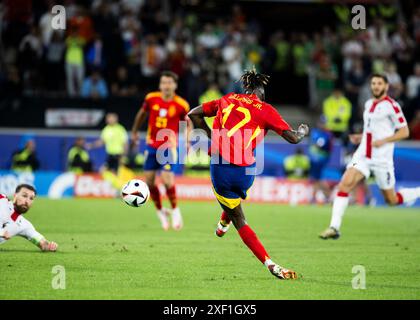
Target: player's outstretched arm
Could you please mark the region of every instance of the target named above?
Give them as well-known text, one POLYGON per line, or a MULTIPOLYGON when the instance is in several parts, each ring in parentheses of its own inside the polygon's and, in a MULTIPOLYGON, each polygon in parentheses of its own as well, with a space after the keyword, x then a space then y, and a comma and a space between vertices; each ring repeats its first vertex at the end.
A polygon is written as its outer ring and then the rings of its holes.
POLYGON ((202 105, 200 105, 188 112, 188 116, 191 120, 194 125, 195 128, 199 128, 205 131, 209 139, 211 139, 211 130, 207 124, 205 120, 205 116, 202 105))
POLYGON ((138 143, 139 138, 139 134, 138 131, 145 121, 147 116, 147 114, 144 108, 139 108, 141 109, 137 112, 131 131, 131 141, 135 143, 138 143))
POLYGON ((305 124, 301 124, 300 126, 299 124, 298 130, 287 130, 283 131, 282 137, 287 141, 290 143, 295 144, 301 142, 304 137, 308 135, 309 131, 309 126, 305 124))
POLYGON ((54 252, 56 251, 58 246, 57 243, 53 242, 54 241, 49 241, 41 234, 37 231, 29 221, 25 220, 24 219, 24 224, 25 222, 26 226, 18 235, 28 240, 32 243, 34 244, 43 251, 49 251, 54 252))

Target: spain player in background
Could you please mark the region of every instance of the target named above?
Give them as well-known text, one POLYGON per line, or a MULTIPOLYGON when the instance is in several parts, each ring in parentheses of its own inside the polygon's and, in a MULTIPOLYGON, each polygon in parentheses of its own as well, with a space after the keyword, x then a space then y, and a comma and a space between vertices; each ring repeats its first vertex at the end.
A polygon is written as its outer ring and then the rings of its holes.
POLYGON ((138 143, 139 139, 139 135, 138 131, 145 121, 148 115, 148 125, 144 165, 144 174, 146 182, 150 190, 151 197, 157 209, 157 214, 161 222, 162 228, 167 231, 170 227, 170 219, 174 230, 180 230, 183 226, 183 222, 181 212, 177 204, 175 181, 173 166, 177 161, 177 150, 180 121, 187 121, 187 126, 186 139, 190 126, 189 121, 186 116, 189 111, 189 106, 188 102, 176 94, 178 77, 175 73, 168 71, 161 72, 159 87, 159 91, 147 94, 142 106, 136 116, 132 129, 131 136, 132 142, 138 143), (162 202, 160 192, 156 184, 156 172, 161 171, 161 178, 166 189, 166 193, 171 205, 172 210, 162 207, 162 202), (161 157, 162 151, 164 150, 164 157, 161 157))
POLYGON ((308 125, 301 124, 295 132, 272 105, 264 102, 265 95, 264 90, 264 85, 268 84, 268 76, 257 73, 254 69, 243 74, 241 80, 246 94, 230 93, 217 100, 202 104, 194 109, 188 114, 195 127, 203 129, 211 140, 211 151, 212 159, 210 167, 211 178, 215 195, 223 210, 216 231, 217 236, 222 237, 227 231, 232 222, 243 241, 254 254, 268 269, 276 277, 282 279, 295 279, 297 276, 295 272, 282 267, 272 261, 270 257, 254 232, 247 223, 241 205, 241 199, 247 198, 247 192, 255 178, 255 148, 263 139, 268 130, 272 130, 291 143, 299 143, 309 132, 308 125), (212 131, 206 123, 204 118, 215 116, 212 131))

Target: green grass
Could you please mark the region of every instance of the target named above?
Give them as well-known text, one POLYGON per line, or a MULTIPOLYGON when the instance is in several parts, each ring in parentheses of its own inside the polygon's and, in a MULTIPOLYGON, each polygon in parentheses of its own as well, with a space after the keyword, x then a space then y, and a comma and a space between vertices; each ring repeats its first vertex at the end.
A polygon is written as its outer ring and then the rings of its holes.
POLYGON ((337 241, 325 241, 317 239, 317 235, 330 221, 330 207, 308 206, 291 207, 267 204, 243 204, 249 223, 261 240, 274 261, 297 271, 300 278, 295 281, 279 281, 268 272, 244 245, 233 228, 221 240, 214 235, 214 228, 221 210, 215 202, 184 202, 180 203, 186 224, 182 231, 162 232, 151 202, 144 208, 131 208, 116 200, 57 200, 37 199, 27 218, 48 238, 59 243, 59 253, 43 253, 25 239, 15 238, 0 246, 0 299, 420 299, 420 213, 418 209, 370 208, 353 207, 348 210, 342 229, 342 238, 337 241), (366 290, 356 290, 351 287, 354 265, 363 265, 366 270, 366 290), (54 290, 51 285, 53 277, 52 268, 56 265, 64 266, 66 273, 66 290, 54 290))

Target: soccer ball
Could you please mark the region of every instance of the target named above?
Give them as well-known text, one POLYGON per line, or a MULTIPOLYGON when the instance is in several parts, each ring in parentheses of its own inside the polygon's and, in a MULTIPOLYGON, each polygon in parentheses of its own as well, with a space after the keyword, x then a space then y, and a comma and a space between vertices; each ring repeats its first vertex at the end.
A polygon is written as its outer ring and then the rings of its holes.
POLYGON ((137 179, 129 180, 126 185, 122 189, 121 194, 124 202, 130 206, 137 207, 144 205, 147 201, 149 197, 150 193, 149 189, 146 183, 141 180, 137 179))

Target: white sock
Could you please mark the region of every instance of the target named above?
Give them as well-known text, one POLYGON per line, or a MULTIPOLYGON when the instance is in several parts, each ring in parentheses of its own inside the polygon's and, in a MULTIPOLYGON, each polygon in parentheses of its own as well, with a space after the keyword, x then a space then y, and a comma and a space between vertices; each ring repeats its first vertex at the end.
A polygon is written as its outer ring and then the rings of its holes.
POLYGON ((408 188, 400 189, 398 193, 402 196, 402 199, 403 203, 409 203, 414 201, 418 198, 420 197, 420 187, 416 188, 408 188))
POLYGON ((334 229, 339 230, 342 222, 342 219, 349 202, 349 197, 347 193, 338 192, 334 199, 332 211, 332 216, 330 226, 331 227, 336 228, 334 229))

